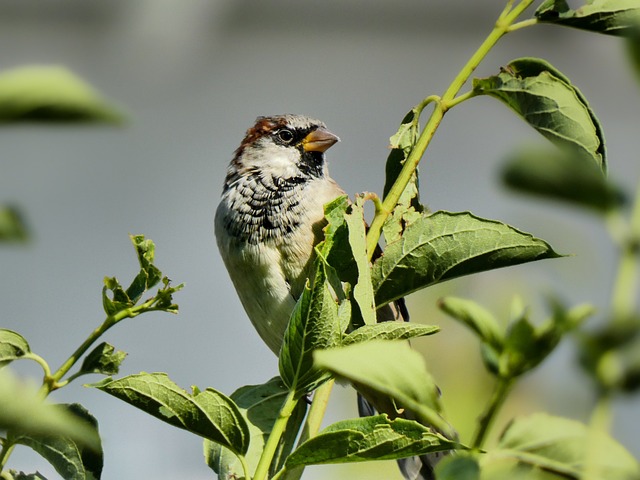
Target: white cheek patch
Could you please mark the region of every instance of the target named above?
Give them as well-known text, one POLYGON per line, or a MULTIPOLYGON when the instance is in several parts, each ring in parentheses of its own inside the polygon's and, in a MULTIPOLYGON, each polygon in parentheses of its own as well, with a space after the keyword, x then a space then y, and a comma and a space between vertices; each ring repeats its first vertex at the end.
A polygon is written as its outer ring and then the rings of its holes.
POLYGON ((297 162, 299 157, 298 152, 294 151, 295 155, 290 155, 291 152, 286 151, 279 155, 276 155, 270 158, 268 164, 263 167, 264 173, 273 177, 288 178, 299 175, 300 172, 297 166, 297 162))
POLYGON ((270 143, 271 144, 264 145, 257 157, 253 159, 256 166, 258 166, 262 176, 268 178, 291 178, 299 175, 300 171, 297 165, 300 159, 300 152, 295 148, 281 146, 270 143))

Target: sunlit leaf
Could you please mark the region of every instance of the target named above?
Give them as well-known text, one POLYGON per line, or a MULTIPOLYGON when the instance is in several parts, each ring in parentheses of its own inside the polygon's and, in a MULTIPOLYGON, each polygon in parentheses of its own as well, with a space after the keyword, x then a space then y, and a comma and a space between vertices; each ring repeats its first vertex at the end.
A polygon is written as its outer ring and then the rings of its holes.
POLYGON ((350 315, 344 318, 346 322, 343 331, 351 320, 356 325, 375 322, 375 310, 373 304, 373 297, 368 259, 366 255, 365 230, 363 207, 364 199, 357 197, 355 203, 351 203, 345 195, 325 205, 325 217, 327 221, 327 225, 324 230, 324 240, 315 248, 319 256, 325 260, 327 280, 337 297, 342 302, 340 307, 350 309, 350 315), (352 305, 343 301, 347 296, 351 299, 352 305))
POLYGON ((539 22, 558 24, 610 35, 627 36, 634 36, 640 27, 640 6, 637 0, 587 0, 585 4, 573 11, 566 0, 546 0, 534 13, 539 22))
POLYGON ((372 325, 365 325, 355 330, 343 338, 343 345, 347 345, 374 340, 400 340, 435 334, 440 330, 438 326, 423 325, 414 323, 386 321, 372 325))
MULTIPOLYGON (((153 241, 149 239, 146 239, 144 235, 130 235, 130 239, 135 247, 141 269, 146 273, 146 290, 156 286, 162 277, 161 271, 154 265, 155 251, 155 245, 153 241)), ((128 291, 129 297, 137 301, 140 293, 136 291, 134 295, 133 293, 128 291)))
POLYGON ((114 315, 119 312, 134 305, 119 282, 117 278, 113 277, 104 277, 104 286, 102 290, 102 297, 103 309, 107 315, 114 315))
MULTIPOLYGON (((17 443, 28 446, 37 452, 49 462, 63 478, 78 480, 92 480, 100 478, 103 465, 103 455, 101 446, 96 450, 86 448, 67 437, 48 435, 19 435, 12 439, 17 443)), ((65 405, 68 412, 87 424, 87 427, 95 429, 95 434, 98 439, 97 420, 82 406, 77 404, 65 405)))
POLYGON ((561 480, 568 479, 598 478, 610 480, 630 480, 640 478, 640 469, 638 463, 630 453, 603 431, 597 431, 573 420, 540 413, 515 420, 509 425, 501 436, 497 447, 481 458, 482 478, 502 479, 513 478, 518 479, 531 478, 536 480, 540 478, 561 480), (546 472, 541 478, 536 472, 546 472))
POLYGON ((470 300, 450 296, 442 299, 438 302, 439 308, 453 318, 461 322, 477 334, 481 341, 488 344, 499 351, 502 347, 504 343, 504 334, 496 318, 490 312, 480 305, 470 300))
POLYGON ((122 116, 112 107, 91 87, 82 80, 64 68, 52 66, 29 66, 6 71, 0 74, 0 123, 17 122, 97 122, 118 123, 122 121, 122 116))
POLYGON ((430 215, 424 215, 417 221, 408 226, 401 239, 388 245, 383 255, 374 262, 372 273, 375 294, 378 307, 426 287, 461 276, 548 258, 560 257, 547 243, 501 222, 479 218, 468 212, 456 213, 436 212, 430 215))
POLYGON ((7 470, 11 476, 9 479, 14 480, 46 480, 48 479, 38 472, 28 474, 21 471, 17 471, 12 469, 7 470))
POLYGON ((0 329, 0 368, 4 366, 10 362, 19 358, 31 351, 28 343, 19 333, 6 329, 0 329))
POLYGON ((316 388, 330 377, 327 373, 314 366, 312 355, 314 350, 326 348, 339 344, 342 333, 339 318, 339 307, 332 294, 327 281, 326 266, 322 260, 318 259, 315 263, 316 272, 312 286, 306 286, 292 313, 284 338, 282 347, 279 357, 279 366, 280 374, 285 384, 300 396, 310 392, 316 388))
POLYGON ((337 272, 340 280, 347 282, 352 285, 357 284, 358 273, 358 269, 348 237, 349 231, 345 219, 351 203, 346 195, 337 198, 324 206, 325 217, 328 222, 324 229, 324 239, 316 247, 322 256, 337 272))
POLYGON ((366 226, 364 218, 364 198, 359 195, 351 206, 350 210, 345 216, 345 221, 348 227, 348 239, 357 268, 357 282, 353 288, 353 296, 354 302, 358 307, 364 324, 372 324, 376 323, 376 310, 369 262, 367 254, 366 241, 366 226))
POLYGON ((100 447, 99 438, 94 427, 87 424, 86 420, 71 413, 63 406, 55 405, 43 402, 37 391, 14 377, 6 368, 0 372, 0 418, 0 429, 12 432, 12 435, 19 435, 38 436, 47 435, 68 437, 77 443, 99 451, 100 447))
MULTIPOLYGON (((383 198, 387 196, 401 171, 408 156, 413 149, 417 140, 419 132, 418 118, 420 113, 418 107, 414 107, 404 118, 398 130, 390 139, 390 145, 391 149, 386 162, 385 182, 383 198)), ((418 218, 424 209, 419 200, 419 189, 418 170, 416 169, 393 210, 385 222, 383 229, 385 241, 390 243, 398 239, 407 224, 418 218)))
MULTIPOLYGON (((244 386, 239 389, 230 396, 238 406, 249 427, 251 437, 249 449, 245 456, 250 472, 254 471, 260 458, 266 441, 278 416, 282 405, 289 391, 280 378, 276 376, 264 384, 244 386)), ((227 449, 205 438, 204 445, 205 461, 218 475, 220 480, 236 480, 244 477, 244 471, 238 457, 227 449)), ((307 409, 307 402, 298 402, 296 407, 289 420, 279 449, 272 463, 271 474, 275 473, 282 465, 286 457, 292 450, 307 409)))
POLYGON ((287 467, 303 465, 357 462, 365 461, 397 459, 454 449, 458 444, 414 421, 399 418, 391 421, 387 415, 378 415, 363 418, 341 421, 331 425, 303 444, 291 454, 286 463, 287 467))
POLYGON ((505 377, 511 377, 521 375, 533 369, 548 357, 555 349, 565 334, 575 329, 589 316, 593 314, 594 307, 587 305, 581 305, 568 310, 559 304, 555 304, 553 315, 539 326, 532 325, 527 318, 526 312, 509 326, 502 351, 500 352, 499 365, 500 374, 505 377))
POLYGON ((583 95, 570 81, 567 77, 546 61, 535 58, 521 58, 512 61, 497 75, 482 79, 474 79, 474 92, 495 97, 503 102, 546 138, 561 148, 569 150, 572 154, 591 160, 605 172, 606 168, 605 143, 601 125, 583 95))
POLYGON ((451 429, 440 415, 441 408, 438 390, 431 376, 428 372, 422 356, 411 348, 406 342, 374 340, 342 347, 316 351, 314 357, 317 366, 329 371, 338 377, 349 381, 377 411, 395 416, 398 408, 409 409, 423 422, 434 426, 440 431, 453 437, 451 429))
POLYGON ((80 371, 83 374, 98 373, 106 375, 114 375, 118 373, 120 365, 124 360, 127 354, 121 351, 116 351, 113 346, 105 342, 103 342, 93 349, 85 358, 82 364, 80 371))
POLYGON ((114 380, 110 379, 91 385, 132 405, 151 415, 172 425, 181 428, 218 443, 238 453, 245 453, 248 449, 250 433, 248 427, 235 403, 225 395, 211 388, 191 394, 180 388, 163 373, 143 373, 114 380))
POLYGON ((155 244, 149 239, 145 239, 144 235, 130 235, 130 239, 136 249, 140 270, 126 291, 116 277, 104 277, 104 287, 102 293, 103 307, 107 315, 113 316, 120 312, 136 305, 144 293, 161 283, 152 299, 153 303, 148 306, 148 310, 163 311, 169 313, 178 313, 178 305, 173 302, 173 294, 183 288, 184 284, 172 286, 168 277, 162 277, 162 273, 154 264, 155 244))

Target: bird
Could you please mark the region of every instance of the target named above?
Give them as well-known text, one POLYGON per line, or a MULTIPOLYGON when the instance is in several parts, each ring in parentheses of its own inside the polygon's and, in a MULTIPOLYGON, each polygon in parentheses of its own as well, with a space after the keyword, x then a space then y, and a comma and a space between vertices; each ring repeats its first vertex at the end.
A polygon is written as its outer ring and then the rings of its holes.
MULTIPOLYGON (((251 322, 266 345, 278 356, 291 313, 307 282, 314 260, 314 246, 323 239, 324 205, 346 193, 329 174, 325 152, 341 139, 330 131, 323 122, 304 115, 284 114, 258 117, 236 150, 227 170, 220 202, 215 215, 215 236, 221 256, 241 302, 251 322)), ((402 475, 408 480, 433 479, 433 455, 398 460, 402 475)), ((378 311, 378 321, 409 319, 402 299, 395 305, 386 306, 378 311)), ((359 396, 358 408, 361 415, 373 415, 377 406, 359 396)))
POLYGON ((329 175, 324 152, 340 139, 321 122, 304 116, 287 114, 267 117, 258 117, 254 125, 247 132, 228 167, 220 203, 215 214, 215 231, 218 248, 244 309, 261 338, 274 353, 278 355, 291 312, 303 290, 313 261, 313 247, 322 239, 324 223, 324 205, 345 193, 329 175))

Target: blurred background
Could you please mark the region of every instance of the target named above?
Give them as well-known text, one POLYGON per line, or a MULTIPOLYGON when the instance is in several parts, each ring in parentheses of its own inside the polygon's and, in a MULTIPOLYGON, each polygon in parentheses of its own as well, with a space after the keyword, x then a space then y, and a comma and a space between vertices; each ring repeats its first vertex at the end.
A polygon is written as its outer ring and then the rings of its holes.
MULTIPOLYGON (((83 0, 0 0, 0 71, 26 64, 64 65, 85 79, 128 114, 126 126, 14 126, 0 130, 0 202, 20 205, 33 234, 26 246, 0 245, 0 326, 22 332, 34 350, 56 368, 103 319, 100 294, 104 275, 116 276, 127 285, 138 267, 128 233, 142 233, 156 242, 156 264, 176 283, 185 282, 187 287, 176 295, 180 315, 146 315, 120 324, 103 338, 128 354, 120 375, 162 370, 183 388, 212 386, 228 394, 243 385, 262 383, 278 373, 276 359, 255 334, 241 307, 218 254, 213 235, 213 220, 228 160, 256 116, 289 112, 304 113, 323 120, 343 141, 328 152, 331 172, 347 192, 381 191, 388 141, 406 112, 428 94, 441 94, 490 29, 505 0, 398 0, 394 1, 332 0, 298 2, 291 0, 119 0, 87 2, 83 0)), ((442 389, 450 417, 467 439, 486 400, 488 383, 472 337, 434 309, 436 299, 452 292, 475 299, 506 319, 514 294, 532 306, 532 319, 546 319, 543 296, 554 291, 570 305, 589 301, 605 309, 616 264, 615 255, 598 219, 580 211, 513 195, 500 186, 498 172, 503 156, 524 142, 542 142, 542 138, 495 100, 479 97, 448 113, 421 167, 422 200, 432 209, 469 210, 480 216, 502 220, 542 238, 571 257, 477 275, 415 294, 409 301, 413 321, 442 325, 442 334, 416 341, 442 389)), ((475 73, 486 77, 517 56, 543 56, 574 81, 589 100, 603 124, 608 143, 611 178, 633 192, 640 177, 638 122, 640 91, 619 39, 557 27, 539 26, 506 36, 475 73)), ((97 390, 83 388, 80 381, 51 396, 54 401, 80 401, 99 419, 105 453, 104 479, 202 479, 215 477, 203 462, 201 439, 158 421, 97 390)), ((593 400, 588 381, 576 365, 573 345, 569 341, 515 391, 500 423, 515 414, 541 410, 587 421, 593 400)), ((617 399, 612 433, 639 458, 640 402, 632 397, 617 399)), ((400 478, 392 461, 348 466, 312 467, 304 478, 400 478)), ((12 455, 9 467, 58 478, 53 469, 23 446, 12 455)), ((337 386, 326 423, 356 415, 354 392, 337 386)), ((38 378, 36 365, 18 364, 21 374, 38 378)))

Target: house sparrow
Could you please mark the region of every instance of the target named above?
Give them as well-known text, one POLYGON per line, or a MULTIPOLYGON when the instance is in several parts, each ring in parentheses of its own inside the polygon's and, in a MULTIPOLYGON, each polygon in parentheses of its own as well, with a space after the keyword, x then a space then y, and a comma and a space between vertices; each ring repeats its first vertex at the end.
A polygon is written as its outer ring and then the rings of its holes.
POLYGON ((249 129, 228 168, 221 200, 215 216, 215 233, 221 255, 244 308, 257 331, 269 348, 278 356, 291 312, 304 288, 313 259, 313 246, 321 240, 324 223, 323 205, 345 193, 329 175, 323 153, 340 139, 327 130, 322 122, 298 115, 284 115, 270 117, 259 117, 253 127, 249 129))
MULTIPOLYGON (((345 193, 329 175, 324 153, 340 139, 328 130, 323 122, 299 115, 286 114, 272 117, 258 117, 254 126, 250 128, 228 167, 221 200, 215 216, 215 232, 219 250, 245 311, 262 339, 273 352, 278 356, 291 313, 305 286, 314 258, 314 245, 323 239, 324 205, 345 193)), ((434 478, 429 455, 399 460, 399 464, 405 478, 413 480, 434 478)), ((405 305, 401 302, 396 306, 385 306, 378 311, 378 321, 406 319, 405 305)), ((359 411, 366 416, 374 413, 371 403, 380 411, 387 410, 378 402, 368 402, 359 397, 359 411)), ((384 403, 395 411, 386 413, 397 415, 394 403, 385 399, 384 403)))

